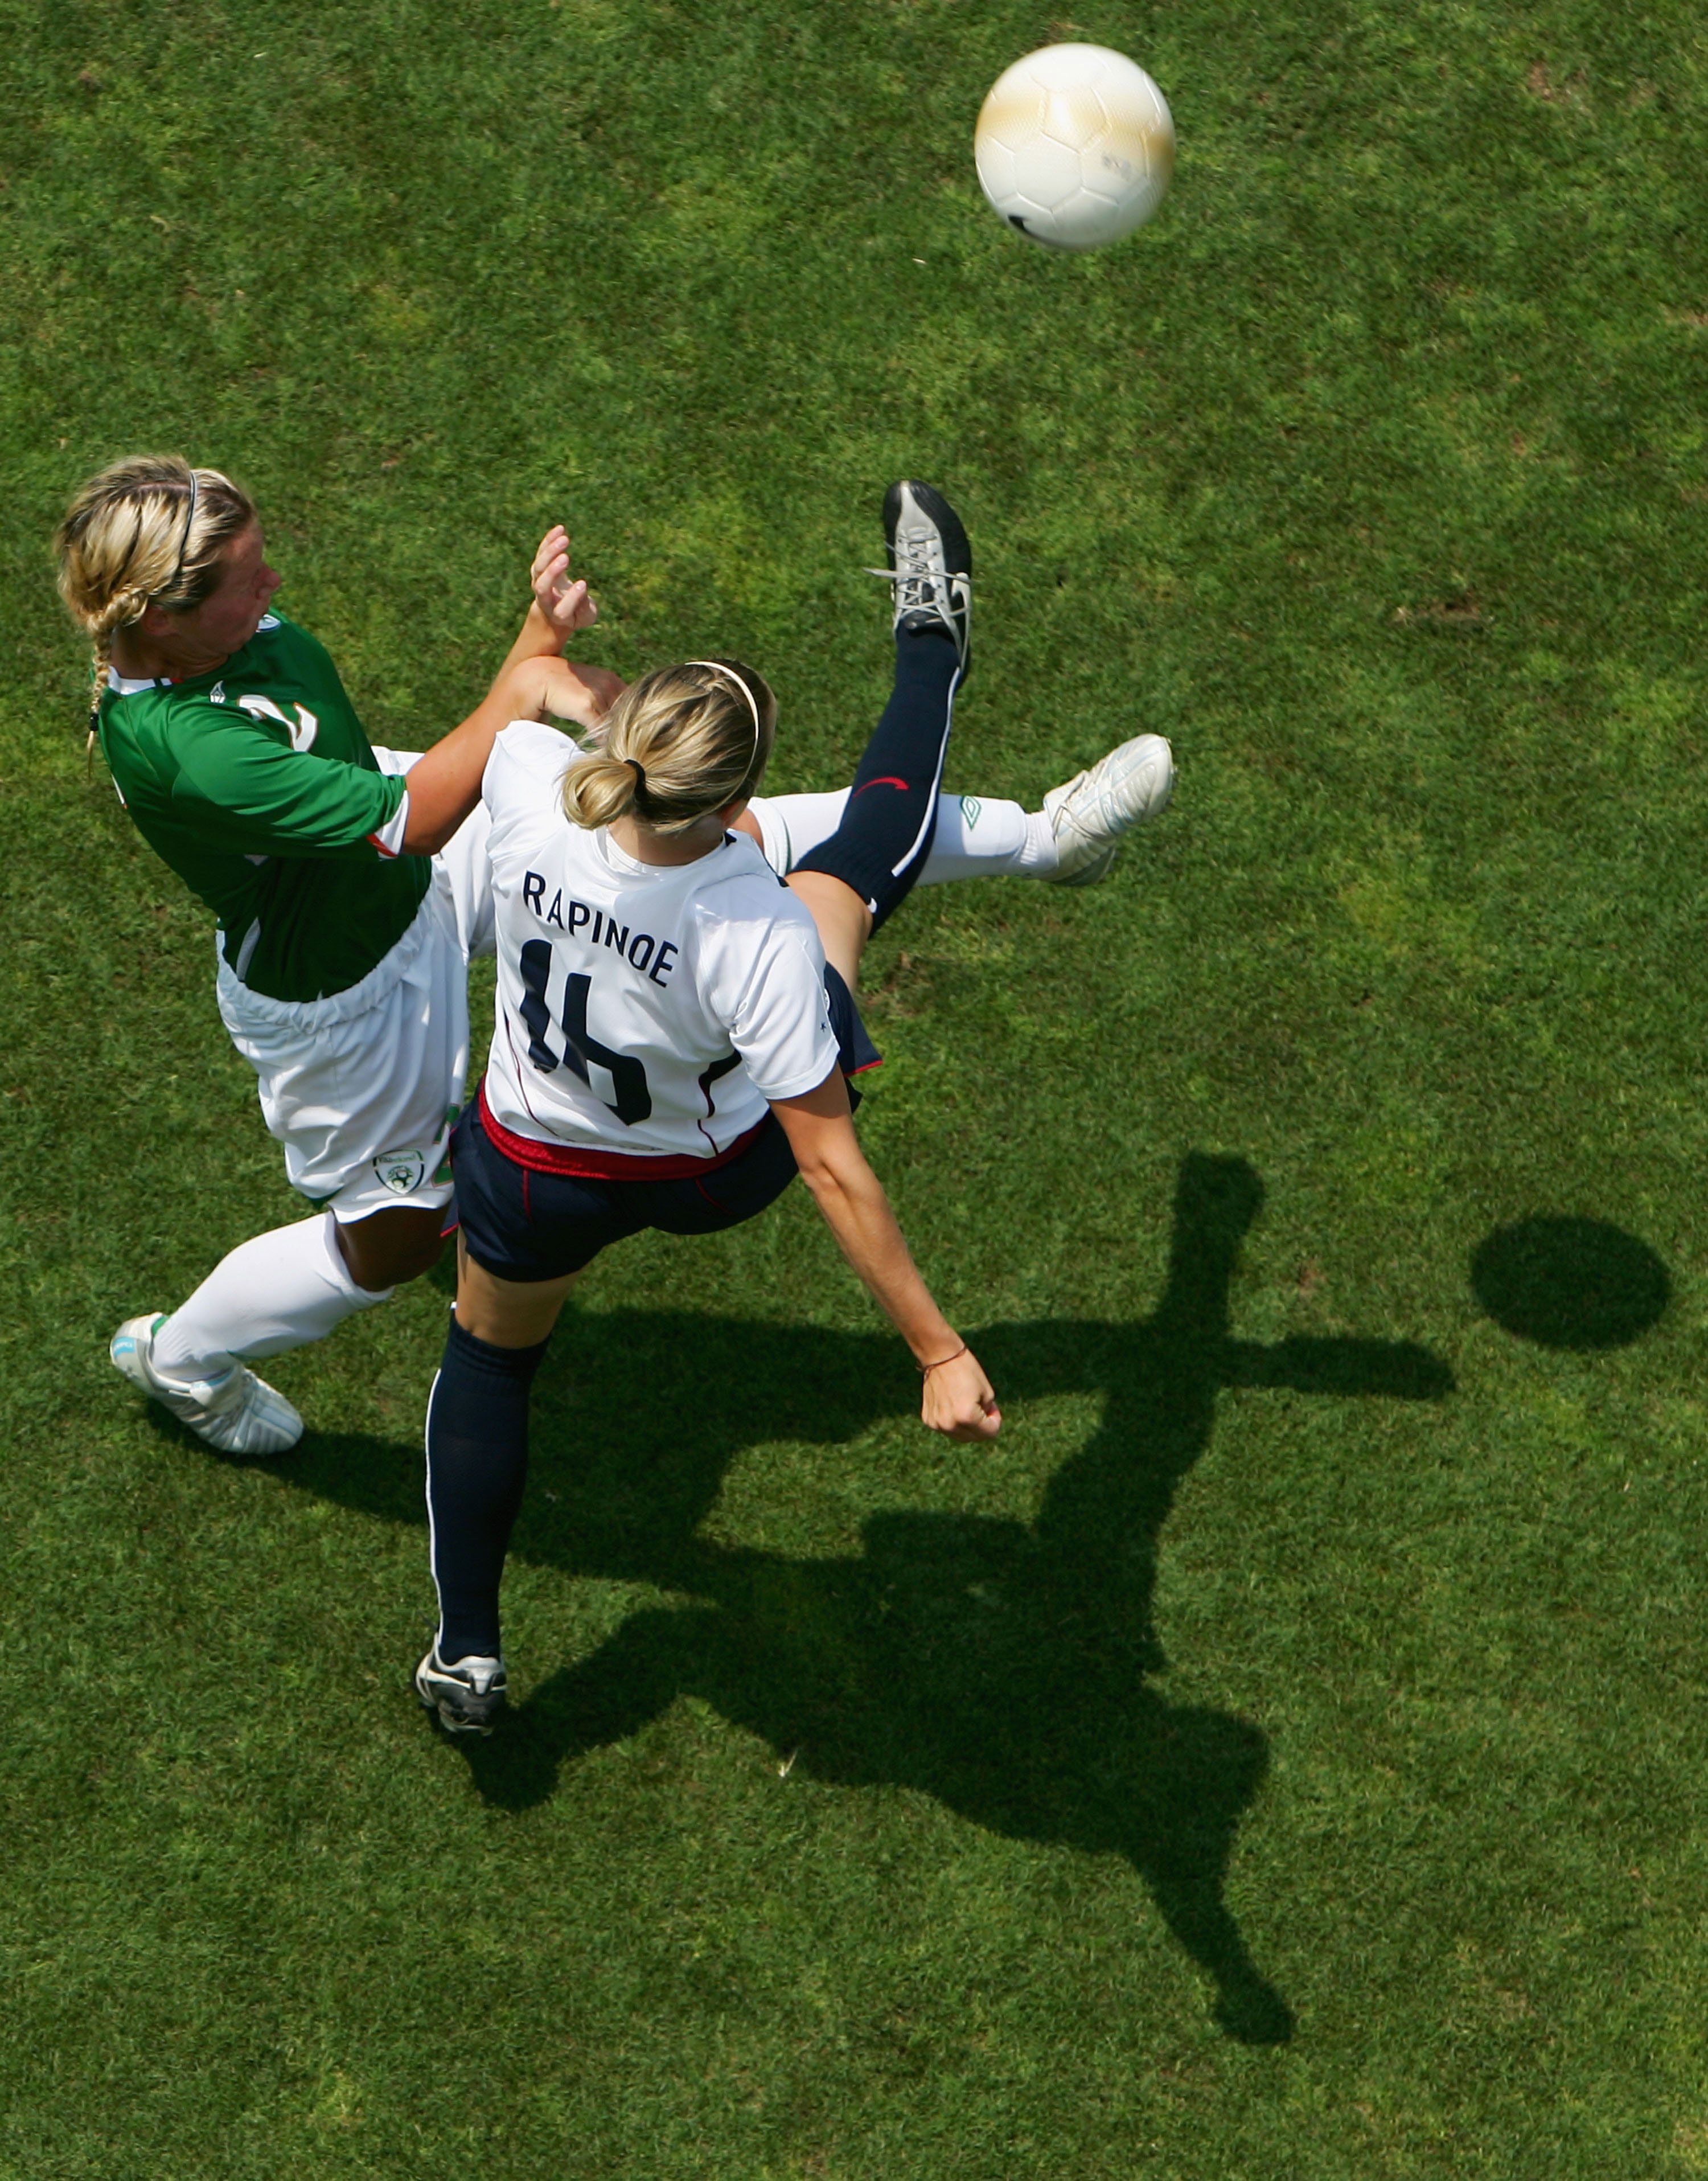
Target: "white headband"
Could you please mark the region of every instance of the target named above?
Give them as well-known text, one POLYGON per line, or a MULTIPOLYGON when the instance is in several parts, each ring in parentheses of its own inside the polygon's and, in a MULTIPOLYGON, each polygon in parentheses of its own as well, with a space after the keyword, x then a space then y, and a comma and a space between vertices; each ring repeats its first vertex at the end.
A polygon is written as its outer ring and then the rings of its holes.
POLYGON ((199 493, 199 477, 193 467, 190 474, 190 490, 188 509, 178 555, 172 577, 166 588, 168 593, 175 588, 181 574, 196 516, 199 493))
POLYGON ((747 702, 753 721, 755 732, 754 748, 757 754, 761 734, 761 724, 757 702, 745 678, 726 665, 718 661, 698 660, 685 662, 688 665, 703 667, 725 673, 736 682, 747 702))

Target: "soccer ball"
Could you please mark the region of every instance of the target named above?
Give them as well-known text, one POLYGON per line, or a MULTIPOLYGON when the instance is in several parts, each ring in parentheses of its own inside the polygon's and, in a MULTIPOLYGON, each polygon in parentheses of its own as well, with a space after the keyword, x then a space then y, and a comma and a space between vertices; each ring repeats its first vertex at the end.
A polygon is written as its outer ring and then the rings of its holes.
POLYGON ((1168 105, 1153 80, 1132 61, 1112 50, 1083 43, 1065 43, 1041 48, 1011 66, 994 84, 981 108, 975 130, 975 157, 980 184, 994 209, 1010 224, 1039 244, 1071 251, 1086 251, 1131 233, 1151 217, 1165 195, 1174 168, 1175 135, 1168 105))

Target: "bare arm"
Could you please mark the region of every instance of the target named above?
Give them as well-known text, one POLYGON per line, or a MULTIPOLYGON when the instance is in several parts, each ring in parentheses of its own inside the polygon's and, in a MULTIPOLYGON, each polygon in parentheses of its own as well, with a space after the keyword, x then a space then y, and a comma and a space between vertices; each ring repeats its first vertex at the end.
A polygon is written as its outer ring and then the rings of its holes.
MULTIPOLYGON (((556 525, 542 541, 530 568, 533 601, 500 671, 501 675, 534 658, 560 655, 573 634, 597 621, 598 610, 585 579, 570 579, 568 534, 562 525, 556 525)), ((581 666, 576 670, 608 706, 625 687, 619 676, 603 668, 581 666)))
POLYGON ((774 1102, 773 1107, 788 1138, 799 1170, 846 1257, 923 1366, 934 1365, 924 1378, 921 1417, 927 1426, 960 1441, 993 1438, 1001 1420, 992 1389, 977 1361, 939 1311, 915 1267, 884 1191, 863 1157, 852 1126, 845 1079, 837 1069, 819 1087, 801 1097, 774 1102))
POLYGON ((607 669, 565 663, 560 655, 571 634, 597 621, 598 610, 584 579, 570 580, 568 533, 560 524, 546 533, 530 568, 533 600, 517 638, 482 705, 414 765, 408 776, 409 812, 402 845, 405 853, 431 854, 444 847, 475 806, 496 735, 510 721, 554 715, 593 729, 625 685, 607 669))
POLYGON ((554 715, 592 726, 605 709, 598 691, 587 684, 586 671, 554 656, 533 656, 504 669, 477 709, 411 766, 407 776, 408 814, 401 847, 406 854, 433 854, 448 842, 479 800, 484 773, 497 735, 510 721, 554 715))

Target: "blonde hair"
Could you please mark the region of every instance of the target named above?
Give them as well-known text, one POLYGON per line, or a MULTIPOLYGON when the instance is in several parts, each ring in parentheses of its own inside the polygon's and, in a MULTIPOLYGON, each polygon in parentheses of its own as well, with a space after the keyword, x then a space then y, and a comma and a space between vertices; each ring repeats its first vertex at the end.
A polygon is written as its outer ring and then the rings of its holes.
POLYGON ((684 833, 704 817, 756 792, 775 736, 776 699, 761 676, 735 661, 705 660, 654 670, 629 687, 609 710, 598 749, 569 768, 561 792, 565 814, 576 825, 593 830, 630 814, 653 832, 665 836, 684 833))
POLYGON ((86 483, 74 496, 54 537, 58 589, 67 609, 91 640, 94 682, 91 722, 107 680, 113 632, 138 621, 152 604, 175 611, 193 610, 217 588, 223 549, 256 518, 253 504, 244 492, 218 470, 196 469, 178 456, 141 456, 114 462, 86 483))

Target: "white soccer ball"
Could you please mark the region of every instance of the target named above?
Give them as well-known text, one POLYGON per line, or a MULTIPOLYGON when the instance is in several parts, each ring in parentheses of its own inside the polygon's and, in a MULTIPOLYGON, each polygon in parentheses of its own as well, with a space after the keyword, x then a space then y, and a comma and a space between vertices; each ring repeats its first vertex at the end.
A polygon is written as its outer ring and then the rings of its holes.
POLYGON ((1170 110, 1156 84, 1136 63, 1111 50, 1081 42, 1046 47, 1015 63, 995 83, 983 105, 975 130, 975 158, 981 186, 997 213, 1013 227, 1040 245, 1082 251, 1125 236, 1150 218, 1165 193, 1174 167, 1175 135, 1170 110))

